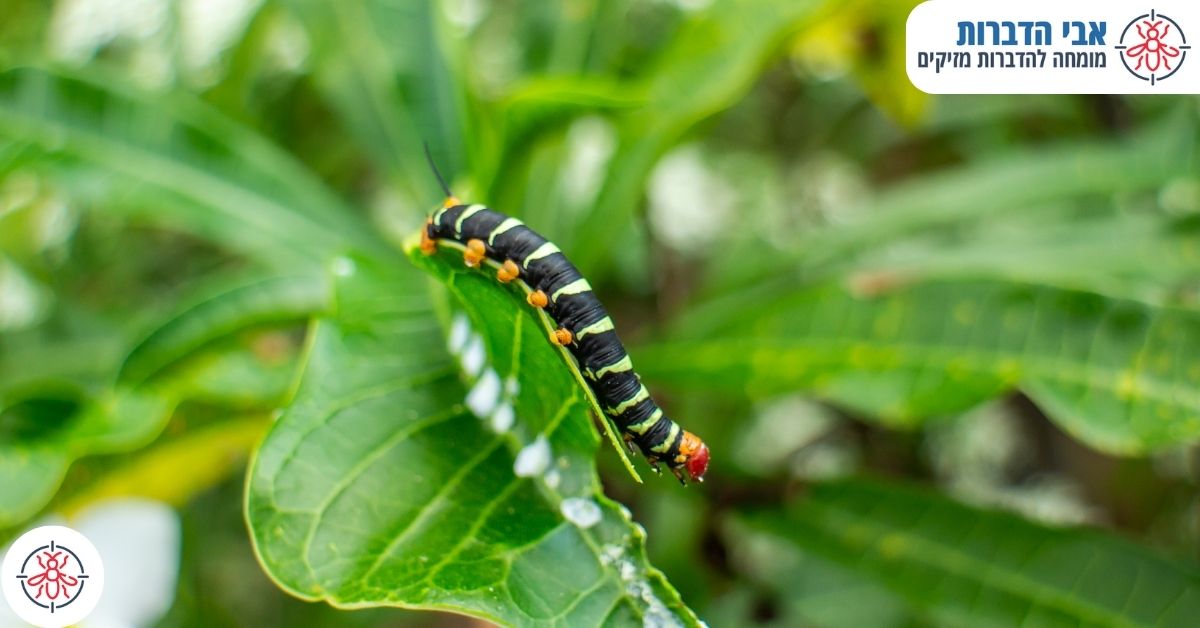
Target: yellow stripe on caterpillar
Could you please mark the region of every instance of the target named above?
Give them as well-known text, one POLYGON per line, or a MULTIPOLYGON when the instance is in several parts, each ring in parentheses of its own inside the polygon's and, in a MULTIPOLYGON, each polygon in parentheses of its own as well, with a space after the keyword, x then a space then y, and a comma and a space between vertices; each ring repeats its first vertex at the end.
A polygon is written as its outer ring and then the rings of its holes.
POLYGON ((618 415, 649 397, 649 392, 645 386, 641 385, 638 391, 629 399, 621 403, 616 407, 608 409, 610 415, 618 415))
POLYGON ((552 302, 557 302, 560 297, 564 295, 573 295, 588 292, 592 289, 586 279, 581 278, 570 283, 556 291, 550 297, 552 302))
POLYGON ((488 240, 488 245, 494 245, 495 239, 498 236, 516 227, 521 226, 525 223, 515 218, 507 218, 499 224, 490 234, 488 240))
POLYGON ((484 209, 484 205, 473 204, 463 211, 456 222, 455 229, 456 233, 461 234, 464 223, 468 218, 484 209))
POLYGON ((661 442, 651 447, 651 451, 658 453, 665 453, 669 450, 679 434, 680 428, 677 423, 672 422, 670 431, 665 439, 661 442))
POLYGON ((601 333, 613 330, 614 328, 614 324, 611 317, 606 316, 601 320, 578 331, 576 335, 577 338, 582 338, 589 335, 601 333))
POLYGON ((665 414, 661 408, 657 408, 648 418, 638 423, 628 426, 627 429, 632 432, 641 435, 647 431, 665 414))
POLYGON ((554 243, 546 242, 531 253, 523 260, 523 264, 527 269, 531 262, 548 256, 561 251, 554 243))
POLYGON ((616 373, 629 371, 633 368, 630 356, 627 354, 620 360, 613 364, 605 366, 594 372, 594 379, 598 380, 606 374, 611 372, 616 373))

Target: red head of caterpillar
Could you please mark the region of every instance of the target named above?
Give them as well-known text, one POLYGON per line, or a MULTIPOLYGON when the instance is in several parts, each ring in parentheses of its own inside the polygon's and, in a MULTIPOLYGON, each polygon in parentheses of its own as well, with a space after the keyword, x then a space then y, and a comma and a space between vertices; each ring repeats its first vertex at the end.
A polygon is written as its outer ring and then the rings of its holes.
POLYGON ((709 448, 699 437, 689 431, 684 430, 677 459, 682 459, 683 464, 692 480, 702 482, 708 467, 710 455, 709 448))

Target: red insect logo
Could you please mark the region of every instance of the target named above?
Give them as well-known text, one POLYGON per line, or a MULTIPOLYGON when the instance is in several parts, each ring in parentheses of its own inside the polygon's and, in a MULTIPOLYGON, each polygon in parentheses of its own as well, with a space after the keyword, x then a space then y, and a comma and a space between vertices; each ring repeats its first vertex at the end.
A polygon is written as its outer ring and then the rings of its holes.
POLYGON ((77 578, 67 574, 64 570, 69 567, 69 556, 65 556, 63 551, 52 552, 45 550, 37 555, 36 560, 42 571, 26 579, 26 587, 36 588, 35 599, 48 602, 60 600, 65 601, 71 598, 70 589, 80 584, 77 578))
POLYGON ((1144 67, 1152 73, 1157 72, 1160 66, 1167 70, 1171 70, 1169 59, 1180 55, 1180 48, 1165 43, 1161 40, 1170 33, 1170 24, 1165 24, 1162 19, 1152 22, 1144 20, 1136 28, 1139 36, 1143 37, 1144 41, 1124 51, 1127 56, 1137 59, 1136 71, 1144 67))
POLYGON ((70 549, 52 541, 48 544, 34 549, 26 558, 17 577, 21 582, 25 595, 35 604, 51 612, 69 605, 76 600, 84 588, 84 584, 89 577, 77 555, 70 549))
MULTIPOLYGON (((97 607, 104 588, 104 565, 98 550, 84 535, 66 526, 39 526, 27 531, 11 543, 0 561, 0 597, 15 616, 12 621, 0 617, 0 626, 23 625, 54 627, 77 625, 97 607)), ((0 615, 7 617, 1 609, 0 615)))
POLYGON ((1140 79, 1149 81, 1152 85, 1173 75, 1182 64, 1190 47, 1179 25, 1169 17, 1153 11, 1133 19, 1122 32, 1120 44, 1116 46, 1123 64, 1129 72, 1140 79))

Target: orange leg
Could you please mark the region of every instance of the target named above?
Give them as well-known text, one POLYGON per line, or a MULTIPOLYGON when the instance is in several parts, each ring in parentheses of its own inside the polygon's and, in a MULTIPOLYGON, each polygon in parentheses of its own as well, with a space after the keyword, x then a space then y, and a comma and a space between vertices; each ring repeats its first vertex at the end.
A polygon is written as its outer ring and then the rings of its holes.
POLYGON ((559 328, 550 334, 551 343, 562 346, 569 345, 573 340, 573 334, 568 330, 564 328, 559 328))
POLYGON ((497 272, 497 279, 502 283, 508 283, 516 279, 520 273, 519 268, 515 262, 511 260, 506 260, 502 266, 497 272))
POLYGON ((466 244, 466 248, 464 252, 464 263, 469 267, 473 268, 478 267, 486 255, 486 249, 483 241, 478 239, 471 239, 466 244))
POLYGON ((546 307, 548 304, 548 297, 542 290, 536 290, 527 295, 527 302, 534 307, 541 309, 546 307))

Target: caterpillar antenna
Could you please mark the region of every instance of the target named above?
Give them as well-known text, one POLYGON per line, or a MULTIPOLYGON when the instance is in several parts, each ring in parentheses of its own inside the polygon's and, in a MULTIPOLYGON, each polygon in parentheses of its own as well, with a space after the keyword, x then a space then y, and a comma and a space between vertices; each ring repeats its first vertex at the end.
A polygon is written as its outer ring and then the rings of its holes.
POLYGON ((427 160, 430 167, 446 196, 447 197, 453 197, 453 194, 439 170, 432 156, 428 142, 424 142, 424 149, 427 160))

